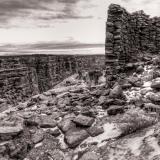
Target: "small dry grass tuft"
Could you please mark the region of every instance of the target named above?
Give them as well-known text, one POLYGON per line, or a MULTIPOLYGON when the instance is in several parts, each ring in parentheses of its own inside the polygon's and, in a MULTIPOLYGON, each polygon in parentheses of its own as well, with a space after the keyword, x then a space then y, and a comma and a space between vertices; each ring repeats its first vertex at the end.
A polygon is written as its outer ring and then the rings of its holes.
POLYGON ((154 117, 147 114, 143 111, 138 109, 136 110, 130 110, 124 114, 122 118, 119 119, 119 127, 122 132, 121 136, 124 136, 130 134, 139 130, 142 129, 146 128, 158 122, 157 117, 154 117))

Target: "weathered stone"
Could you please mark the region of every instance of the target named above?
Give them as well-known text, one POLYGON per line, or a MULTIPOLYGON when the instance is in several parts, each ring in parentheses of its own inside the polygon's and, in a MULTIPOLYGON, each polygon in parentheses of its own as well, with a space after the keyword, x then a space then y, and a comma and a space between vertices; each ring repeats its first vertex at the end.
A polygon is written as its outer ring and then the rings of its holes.
POLYGON ((122 89, 128 89, 132 87, 133 86, 129 83, 125 83, 127 84, 122 84, 122 89))
POLYGON ((41 120, 39 116, 35 115, 25 115, 25 117, 23 118, 25 118, 24 122, 26 126, 38 126, 39 125, 41 120))
POLYGON ((152 63, 155 65, 159 65, 160 63, 160 57, 158 56, 152 59, 152 63))
POLYGON ((99 105, 103 105, 105 103, 106 97, 107 96, 100 96, 99 99, 99 105))
POLYGON ((138 66, 138 68, 136 70, 137 73, 142 73, 144 70, 143 66, 138 66))
POLYGON ((24 132, 17 137, 15 138, 11 141, 9 141, 5 144, 7 148, 8 154, 12 160, 12 158, 15 159, 24 159, 26 156, 29 150, 33 148, 33 142, 32 144, 31 139, 30 132, 26 129, 25 128, 24 132))
POLYGON ((9 122, 5 121, 4 120, 3 125, 0 125, 0 138, 1 140, 5 140, 12 139, 12 137, 17 135, 22 132, 23 132, 24 127, 23 126, 23 122, 20 118, 20 120, 15 120, 15 125, 13 121, 13 123, 8 121, 9 122))
POLYGON ((46 160, 48 159, 44 159, 48 156, 49 158, 50 156, 51 158, 50 153, 54 153, 54 152, 57 148, 58 144, 58 140, 56 140, 53 136, 49 135, 45 136, 45 137, 43 141, 40 145, 38 145, 35 147, 27 154, 26 159, 33 160, 31 159, 46 160), (45 155, 46 153, 46 156, 43 156, 45 155))
POLYGON ((95 118, 97 114, 98 114, 96 109, 93 107, 88 107, 90 106, 86 107, 88 106, 81 108, 81 112, 80 112, 82 115, 95 118))
POLYGON ((0 155, 5 155, 7 148, 5 145, 0 145, 0 155))
POLYGON ((129 83, 136 87, 138 82, 141 80, 137 77, 133 76, 129 78, 128 81, 129 83))
POLYGON ((53 116, 49 116, 43 115, 45 116, 41 116, 40 119, 40 125, 39 123, 40 127, 45 128, 52 128, 56 127, 57 124, 56 121, 55 121, 53 116))
POLYGON ((151 86, 151 88, 156 89, 160 89, 160 79, 158 80, 155 79, 152 83, 151 86))
POLYGON ((107 111, 108 115, 114 115, 124 113, 124 106, 119 106, 113 105, 112 107, 111 105, 107 111))
POLYGON ((89 136, 86 130, 78 129, 71 129, 73 130, 69 130, 65 135, 65 141, 69 146, 69 147, 73 148, 77 146, 84 140, 89 136))
POLYGON ((0 154, 0 159, 3 160, 9 160, 9 159, 5 157, 1 157, 1 156, 0 154))
POLYGON ((35 132, 32 136, 32 140, 34 144, 38 143, 42 141, 44 137, 44 133, 43 130, 37 130, 36 133, 35 132))
POLYGON ((125 67, 127 70, 132 69, 136 68, 135 67, 134 63, 127 63, 125 67))
POLYGON ((118 85, 116 85, 110 92, 109 97, 112 98, 121 98, 123 94, 122 87, 118 85))
POLYGON ((53 160, 65 160, 65 156, 63 152, 61 150, 57 149, 55 149, 55 150, 51 152, 50 150, 48 153, 53 160))
POLYGON ((75 128, 76 124, 75 126, 75 122, 74 124, 72 121, 73 118, 65 118, 60 122, 58 123, 58 127, 63 131, 61 132, 65 132, 64 133, 73 128, 75 128))
POLYGON ((83 154, 83 156, 78 160, 99 160, 100 159, 100 155, 96 154, 98 153, 92 152, 87 152, 83 154))
POLYGON ((102 134, 104 132, 104 128, 102 127, 96 126, 92 126, 94 127, 91 127, 87 130, 90 136, 94 137, 100 135, 98 134, 102 134))
POLYGON ((61 133, 59 129, 57 128, 53 129, 48 129, 47 132, 48 133, 55 137, 58 137, 61 133))
POLYGON ((86 127, 90 127, 93 123, 94 122, 94 118, 88 117, 89 116, 78 115, 74 120, 73 118, 73 122, 77 124, 78 125, 86 127))
POLYGON ((114 99, 106 98, 106 99, 102 106, 104 110, 105 109, 108 109, 110 107, 108 106, 115 105, 121 105, 119 106, 124 105, 125 105, 126 101, 122 99, 116 99, 118 98, 114 99))

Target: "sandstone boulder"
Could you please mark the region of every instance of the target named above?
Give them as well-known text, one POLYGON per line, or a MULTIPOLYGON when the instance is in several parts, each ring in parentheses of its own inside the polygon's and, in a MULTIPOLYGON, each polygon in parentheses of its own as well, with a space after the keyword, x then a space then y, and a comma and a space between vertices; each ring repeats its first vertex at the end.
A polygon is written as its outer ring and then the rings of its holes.
POLYGON ((22 119, 18 117, 10 117, 9 119, 5 118, 4 119, 0 119, 1 120, 0 123, 0 140, 8 140, 22 132, 23 132, 24 128, 23 123, 24 123, 22 119))
POLYGON ((104 128, 100 126, 95 126, 91 127, 87 130, 90 136, 94 137, 99 135, 103 133, 104 132, 104 128))
POLYGON ((111 105, 107 111, 108 115, 115 115, 119 114, 124 113, 124 106, 122 106, 112 105, 112 107, 111 105))
POLYGON ((53 129, 48 129, 47 132, 48 133, 53 136, 56 137, 58 137, 61 133, 59 129, 57 128, 53 129))
POLYGON ((97 153, 93 152, 89 151, 91 152, 87 152, 84 154, 83 155, 79 160, 99 160, 100 158, 100 157, 97 153))
POLYGON ((156 89, 160 89, 160 79, 156 79, 158 80, 154 79, 156 80, 152 82, 151 87, 151 88, 156 89))
POLYGON ((53 116, 48 116, 44 115, 40 117, 40 127, 43 128, 52 128, 56 127, 57 124, 56 121, 55 121, 53 116))
POLYGON ((136 72, 140 74, 141 73, 144 71, 144 67, 142 66, 138 66, 136 70, 136 72))
POLYGON ((130 70, 135 68, 134 63, 127 63, 125 67, 127 69, 125 70, 130 70))
POLYGON ((42 141, 44 137, 44 133, 43 130, 37 130, 32 136, 32 141, 35 145, 36 144, 42 141))
POLYGON ((128 82, 134 86, 137 86, 136 83, 137 85, 137 81, 138 83, 140 79, 139 78, 135 76, 130 76, 132 77, 128 78, 128 82))
POLYGON ((160 63, 160 57, 158 56, 152 59, 152 63, 155 65, 159 65, 160 63))
POLYGON ((71 129, 73 130, 69 130, 65 135, 65 141, 69 146, 69 147, 73 148, 79 145, 82 141, 86 139, 89 135, 86 130, 80 129, 71 129))
POLYGON ((75 128, 76 125, 77 124, 73 123, 72 119, 74 118, 64 118, 60 123, 59 121, 58 126, 61 130, 61 131, 65 133, 66 132, 73 128, 75 128))
POLYGON ((29 151, 26 157, 26 159, 33 160, 31 159, 37 160, 35 159, 40 160, 48 160, 50 156, 51 157, 53 156, 51 156, 52 154, 50 153, 54 153, 58 145, 58 140, 54 138, 54 137, 50 135, 46 135, 43 141, 38 145, 31 149, 30 153, 29 151))
POLYGON ((122 89, 128 89, 132 87, 133 86, 129 83, 126 83, 122 85, 122 89))
POLYGON ((73 122, 80 126, 86 127, 90 127, 93 123, 94 122, 94 118, 93 118, 86 116, 82 115, 78 115, 74 120, 73 118, 73 122))
POLYGON ((121 98, 123 95, 123 91, 121 86, 120 85, 116 85, 110 92, 109 97, 112 98, 121 98))
POLYGON ((23 131, 23 127, 22 124, 18 124, 14 126, 0 126, 0 138, 1 140, 12 139, 12 136, 16 136, 17 135, 23 131))

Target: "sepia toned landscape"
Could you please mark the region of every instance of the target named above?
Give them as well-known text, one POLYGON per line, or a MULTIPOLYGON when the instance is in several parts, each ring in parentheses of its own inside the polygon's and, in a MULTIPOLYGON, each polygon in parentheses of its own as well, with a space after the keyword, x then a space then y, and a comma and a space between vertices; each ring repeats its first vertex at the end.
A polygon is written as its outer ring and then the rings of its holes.
POLYGON ((119 0, 121 5, 107 2, 105 17, 105 21, 101 16, 101 12, 96 12, 99 16, 98 18, 94 16, 92 8, 96 7, 97 11, 102 7, 102 12, 104 9, 102 4, 80 0, 78 1, 48 0, 45 2, 42 0, 30 0, 30 3, 20 0, 7 0, 0 3, 3 15, 0 19, 6 25, 8 25, 8 31, 6 35, 13 30, 11 20, 17 25, 16 28, 23 29, 23 21, 28 25, 36 25, 28 27, 22 37, 7 39, 0 38, 1 45, 0 46, 0 160, 160 160, 160 59, 160 17, 152 16, 158 12, 153 11, 153 15, 150 16, 142 10, 130 12, 138 6, 147 10, 148 4, 153 4, 149 1, 140 3, 135 3, 131 0, 119 0), (54 28, 45 32, 50 37, 44 36, 44 42, 36 40, 42 38, 42 28, 48 24, 50 24, 47 29, 54 28), (52 24, 55 21, 60 27, 62 23, 66 23, 61 32, 57 33, 52 24), (35 26, 38 27, 31 37, 27 41, 27 34, 31 27, 33 31, 35 26), (97 20, 97 25, 91 26, 84 31, 85 25, 89 22, 97 20), (105 27, 105 32, 99 31, 95 32, 103 20, 105 27), (55 40, 62 36, 63 42, 55 41, 49 33, 55 33, 55 40), (73 32, 66 34, 65 25, 70 25, 73 32), (16 20, 7 12, 8 8, 16 16, 16 20), (75 18, 80 26, 74 30, 75 18), (53 11, 51 7, 51 4, 55 6, 53 11), (79 9, 79 15, 74 9, 79 9), (84 43, 78 41, 79 37, 84 43), (34 36, 34 34, 39 33, 39 36, 34 36), (101 43, 101 38, 105 43, 101 43), (30 23, 26 20, 32 20, 30 23), (73 36, 65 36, 69 34, 73 36), (93 42, 97 39, 97 43, 93 42), (83 27, 84 19, 85 23, 83 27))

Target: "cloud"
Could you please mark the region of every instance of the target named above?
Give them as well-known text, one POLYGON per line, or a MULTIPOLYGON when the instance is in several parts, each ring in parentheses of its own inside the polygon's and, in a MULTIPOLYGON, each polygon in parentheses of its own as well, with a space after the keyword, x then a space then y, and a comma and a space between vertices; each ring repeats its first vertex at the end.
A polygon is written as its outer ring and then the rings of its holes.
POLYGON ((0 43, 25 43, 33 43, 39 41, 56 41, 61 42, 70 40, 70 38, 82 43, 104 43, 105 39, 105 22, 107 19, 107 14, 108 6, 112 3, 119 4, 127 10, 127 11, 132 12, 143 9, 146 13, 152 16, 160 16, 160 1, 158 0, 140 0, 78 0, 0 0, 0 43))
POLYGON ((80 11, 79 13, 78 11, 79 5, 82 1, 87 4, 90 0, 0 0, 0 27, 12 27, 16 26, 16 23, 19 19, 24 25, 23 20, 30 21, 35 21, 38 25, 42 26, 42 21, 47 22, 45 21, 53 20, 58 19, 56 20, 73 19, 83 19, 92 18, 92 16, 90 15, 81 15, 80 11), (12 22, 14 21, 15 23, 12 22))

